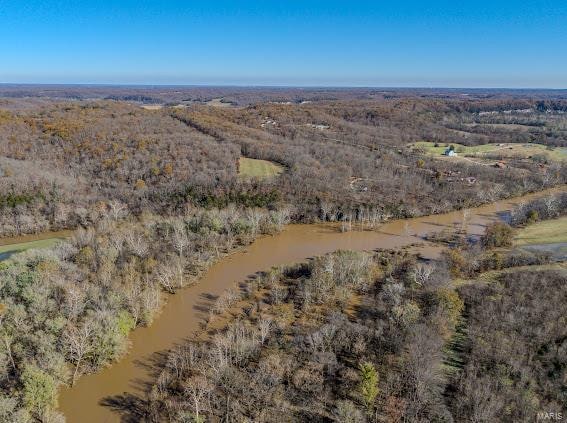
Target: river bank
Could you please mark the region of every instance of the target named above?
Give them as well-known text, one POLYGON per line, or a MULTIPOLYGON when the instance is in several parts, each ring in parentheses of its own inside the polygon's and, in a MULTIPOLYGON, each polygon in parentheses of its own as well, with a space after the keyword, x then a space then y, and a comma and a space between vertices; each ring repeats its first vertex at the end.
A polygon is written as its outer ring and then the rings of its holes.
POLYGON ((274 266, 289 264, 340 249, 367 250, 394 248, 422 243, 420 250, 425 257, 434 257, 440 249, 422 241, 425 235, 449 229, 458 228, 473 236, 483 233, 485 226, 491 222, 505 217, 507 210, 522 202, 559 191, 555 189, 499 202, 473 209, 411 219, 388 222, 375 231, 359 231, 340 233, 335 225, 290 225, 280 234, 260 238, 252 244, 220 260, 207 271, 196 285, 189 287, 168 298, 168 303, 152 325, 134 330, 131 337, 131 347, 127 355, 115 364, 95 374, 83 376, 73 388, 63 388, 60 398, 60 409, 66 416, 68 422, 112 422, 120 420, 120 416, 112 412, 111 407, 105 407, 100 404, 106 398, 129 392, 141 392, 151 378, 144 363, 151 358, 154 353, 166 350, 195 333, 208 315, 210 306, 223 291, 259 272, 274 266))

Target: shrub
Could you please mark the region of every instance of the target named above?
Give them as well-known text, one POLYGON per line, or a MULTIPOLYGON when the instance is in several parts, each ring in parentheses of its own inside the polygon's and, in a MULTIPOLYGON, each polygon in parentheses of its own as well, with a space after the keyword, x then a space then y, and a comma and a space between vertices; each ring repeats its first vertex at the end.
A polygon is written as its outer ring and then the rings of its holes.
POLYGON ((527 223, 529 223, 529 224, 537 222, 539 219, 539 214, 537 210, 530 210, 527 214, 527 223))
POLYGON ((366 421, 362 412, 356 408, 356 406, 350 401, 346 400, 338 401, 335 412, 335 416, 337 421, 345 423, 361 423, 366 421))
POLYGON ((144 180, 140 179, 137 179, 135 183, 135 189, 137 190, 141 190, 145 188, 146 188, 146 184, 144 180))
POLYGON ((497 222, 492 224, 487 227, 485 233, 481 239, 482 245, 488 248, 501 247, 511 246, 513 237, 513 231, 511 227, 505 223, 497 222))
POLYGON ((419 319, 421 312, 419 305, 413 301, 409 300, 398 306, 393 307, 392 311, 394 316, 399 323, 405 327, 408 327, 414 324, 419 319))
POLYGON ((453 248, 443 252, 444 259, 447 263, 450 270, 452 276, 456 277, 460 277, 464 272, 465 274, 468 266, 467 261, 464 257, 460 249, 453 248))

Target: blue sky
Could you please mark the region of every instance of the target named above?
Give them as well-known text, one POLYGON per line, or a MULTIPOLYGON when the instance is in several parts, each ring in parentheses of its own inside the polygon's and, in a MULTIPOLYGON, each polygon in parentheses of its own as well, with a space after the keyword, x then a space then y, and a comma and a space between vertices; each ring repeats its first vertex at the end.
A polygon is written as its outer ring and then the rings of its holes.
POLYGON ((57 83, 194 84, 235 85, 380 86, 461 87, 534 87, 567 88, 567 0, 510 1, 506 0, 399 1, 317 1, 313 0, 263 1, 85 0, 0 0, 0 82, 57 83))

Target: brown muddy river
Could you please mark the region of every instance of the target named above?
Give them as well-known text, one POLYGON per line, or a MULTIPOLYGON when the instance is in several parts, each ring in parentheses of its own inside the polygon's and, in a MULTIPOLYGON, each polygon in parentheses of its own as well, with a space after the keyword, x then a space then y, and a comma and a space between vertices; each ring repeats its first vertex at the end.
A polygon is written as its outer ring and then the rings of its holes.
MULTIPOLYGON (((166 350, 194 333, 208 313, 211 300, 228 288, 256 273, 276 265, 289 264, 340 249, 365 250, 400 247, 421 242, 423 235, 463 226, 463 216, 468 215, 464 229, 471 235, 482 234, 486 224, 503 216, 514 204, 553 192, 551 190, 540 193, 503 201, 463 212, 459 211, 446 214, 389 222, 372 231, 339 232, 335 225, 291 225, 278 235, 260 238, 251 245, 224 258, 210 268, 196 285, 185 289, 170 297, 166 306, 150 328, 137 328, 131 335, 132 344, 128 354, 115 364, 95 374, 84 376, 71 388, 62 389, 60 400, 60 410, 66 415, 68 423, 120 422, 120 415, 100 404, 104 399, 129 392, 138 394, 143 382, 149 379, 148 371, 141 363, 147 362, 153 353, 166 350)), ((435 256, 440 248, 425 245, 421 251, 426 256, 435 256)))

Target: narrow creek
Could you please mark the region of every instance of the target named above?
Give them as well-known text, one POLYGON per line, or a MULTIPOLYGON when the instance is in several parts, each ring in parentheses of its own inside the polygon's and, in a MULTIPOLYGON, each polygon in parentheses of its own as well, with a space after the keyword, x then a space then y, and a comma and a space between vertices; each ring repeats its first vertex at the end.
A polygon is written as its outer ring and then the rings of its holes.
MULTIPOLYGON (((506 211, 518 203, 554 192, 558 192, 565 187, 501 201, 464 212, 458 211, 445 214, 389 222, 374 230, 340 233, 335 225, 289 225, 281 234, 260 238, 250 245, 224 258, 211 267, 196 285, 182 290, 169 298, 167 304, 152 326, 135 329, 131 336, 131 349, 121 360, 97 373, 81 377, 73 388, 62 388, 59 404, 69 423, 110 422, 120 422, 120 415, 100 404, 104 399, 126 393, 139 393, 141 388, 149 379, 147 367, 142 364, 148 361, 154 353, 166 350, 194 334, 206 316, 214 299, 226 289, 260 271, 266 270, 273 266, 293 263, 340 249, 363 250, 369 251, 381 248, 395 248, 422 242, 423 235, 461 227, 472 236, 482 234, 487 224, 504 216, 506 211), (463 225, 464 216, 467 222, 463 225)), ((438 254, 439 247, 425 244, 420 250, 424 256, 432 257, 438 254)))

